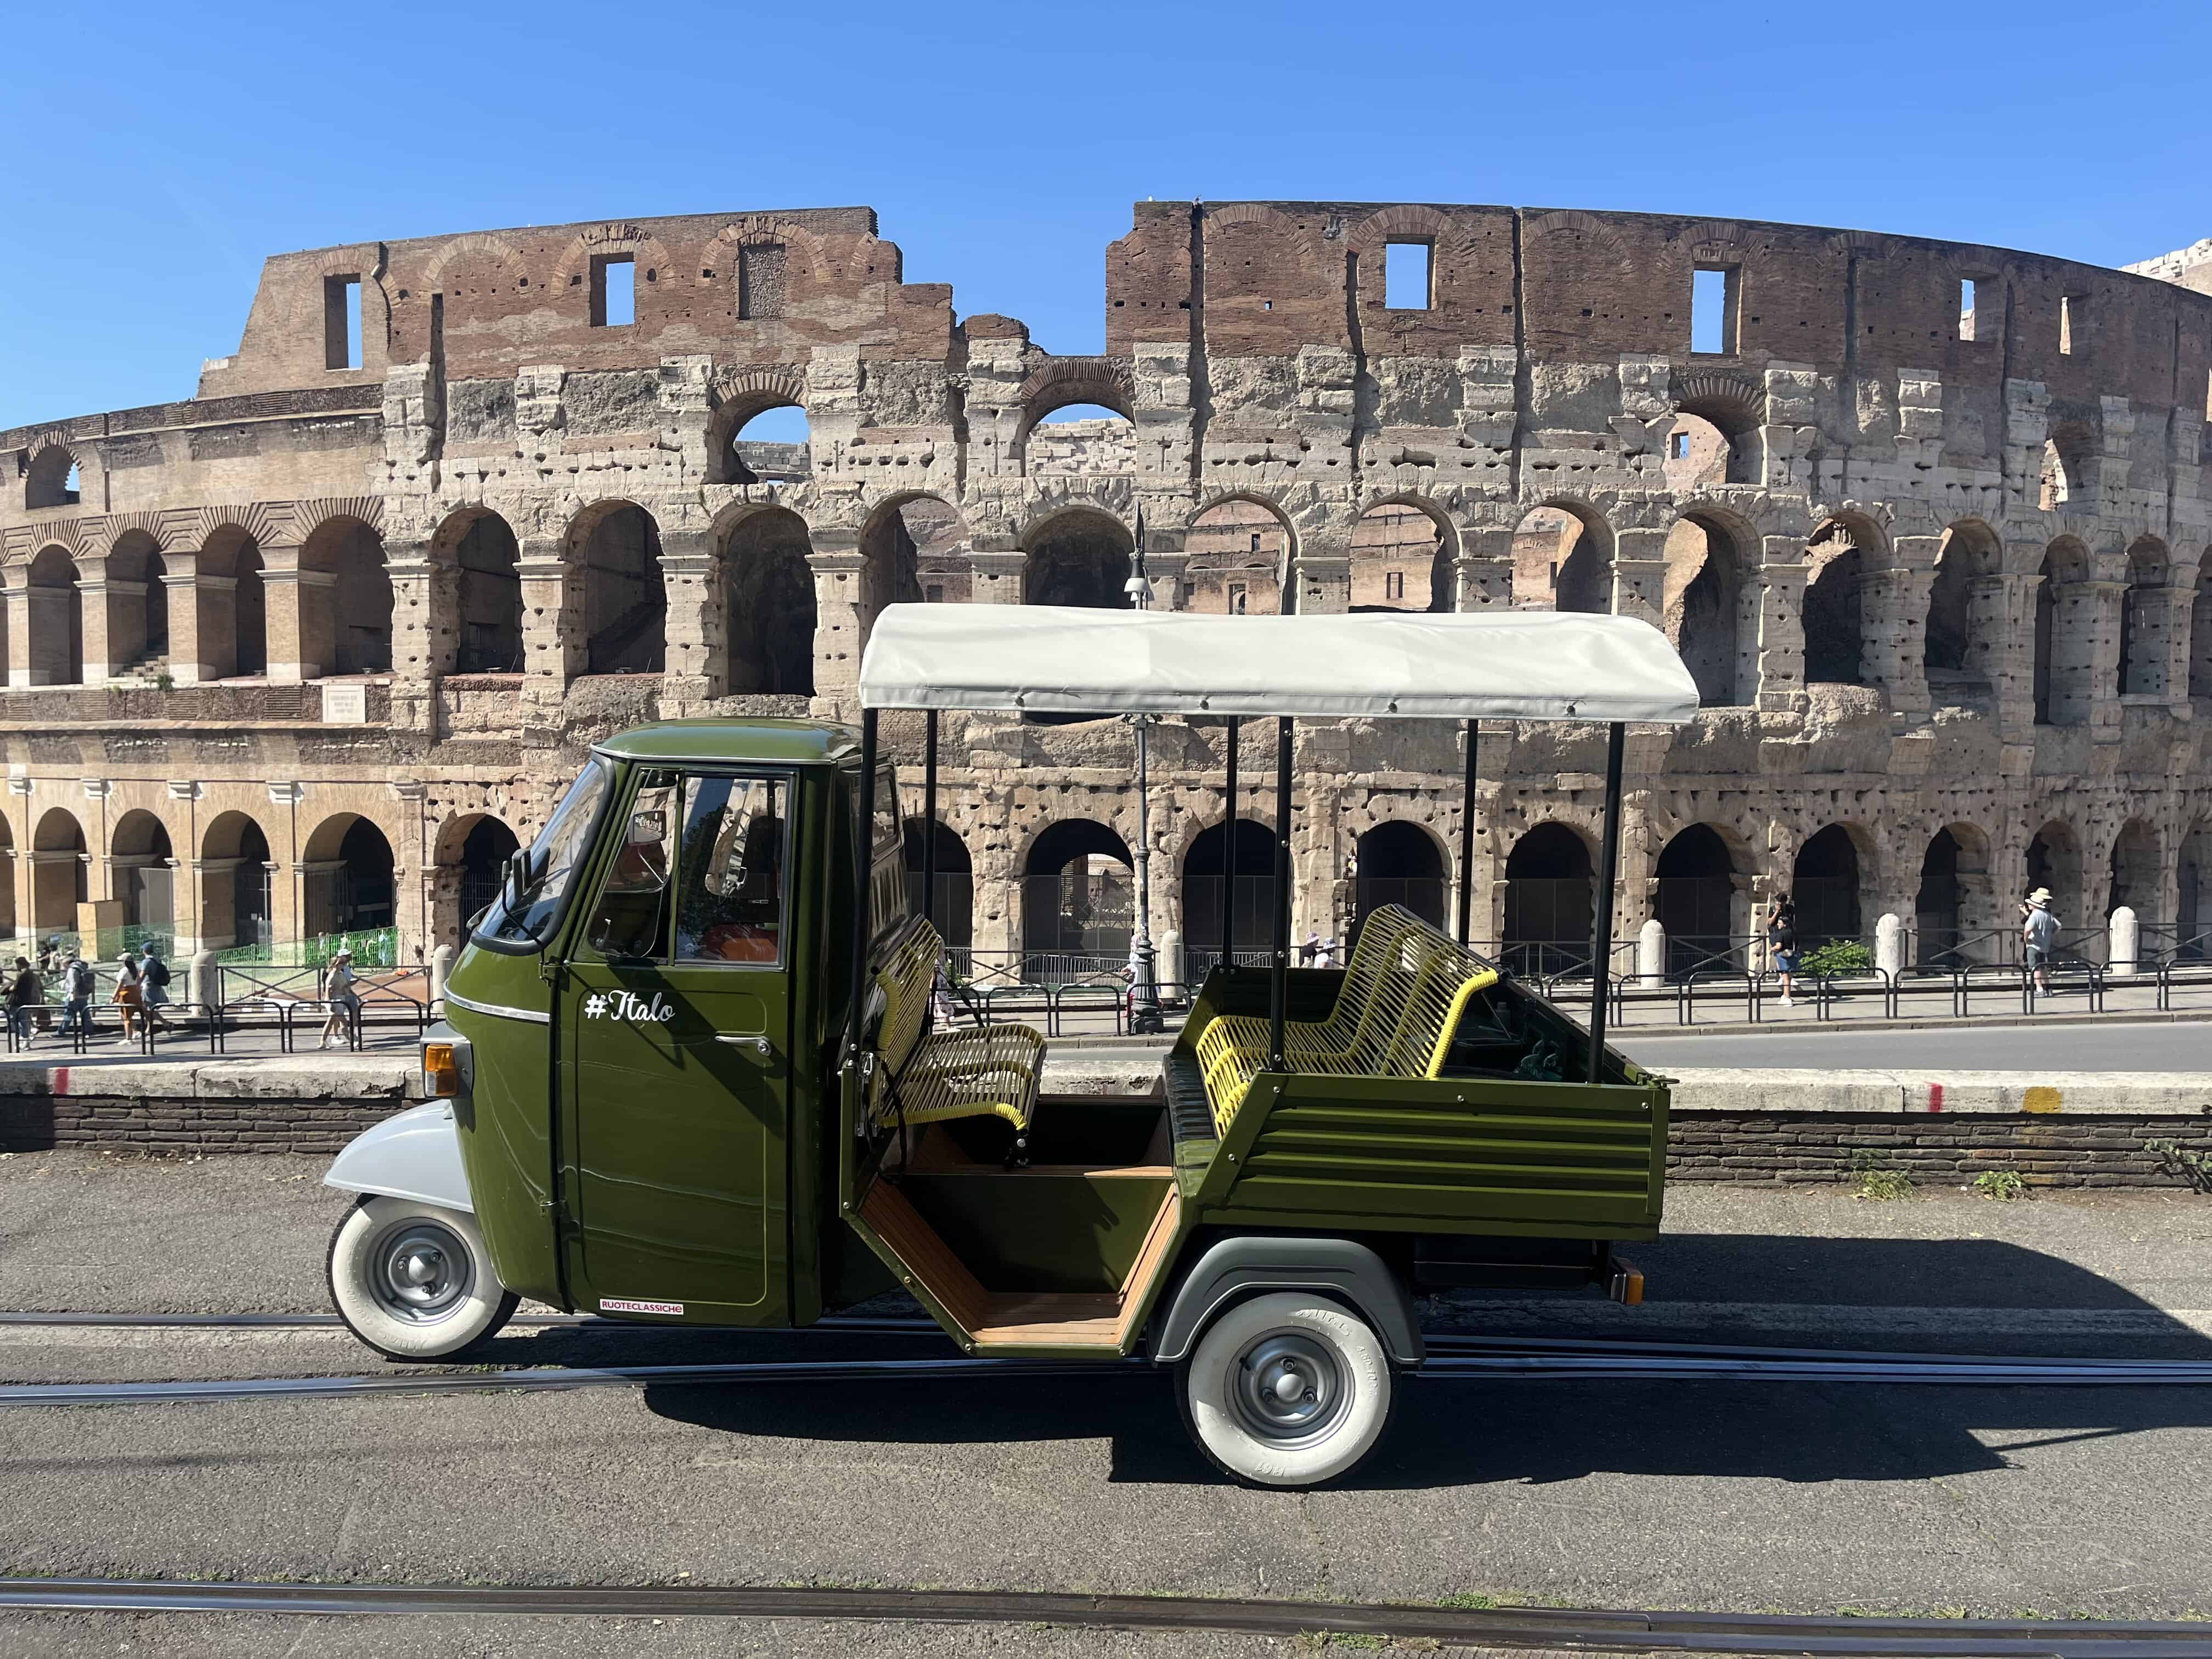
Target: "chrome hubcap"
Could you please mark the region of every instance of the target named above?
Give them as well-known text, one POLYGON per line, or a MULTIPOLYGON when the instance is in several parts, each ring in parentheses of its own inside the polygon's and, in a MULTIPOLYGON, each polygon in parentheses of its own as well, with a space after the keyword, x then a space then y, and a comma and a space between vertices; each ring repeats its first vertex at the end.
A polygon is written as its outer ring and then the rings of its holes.
POLYGON ((467 1246, 452 1230, 434 1221, 416 1218, 400 1224, 379 1240, 372 1255, 373 1289, 381 1304, 396 1316, 418 1324, 434 1322, 450 1316, 467 1295, 473 1279, 472 1259, 467 1246))
POLYGON ((1327 1435, 1340 1414, 1347 1397, 1338 1357, 1328 1346, 1303 1335, 1277 1333, 1255 1340, 1238 1358, 1230 1396, 1243 1426, 1262 1439, 1288 1444, 1310 1442, 1327 1435))

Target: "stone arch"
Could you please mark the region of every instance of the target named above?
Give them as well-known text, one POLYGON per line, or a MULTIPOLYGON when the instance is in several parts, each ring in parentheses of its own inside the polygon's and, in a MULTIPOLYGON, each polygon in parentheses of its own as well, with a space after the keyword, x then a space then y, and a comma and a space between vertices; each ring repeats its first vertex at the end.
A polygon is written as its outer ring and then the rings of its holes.
POLYGON ((1065 974, 1069 956, 1117 966, 1127 957, 1134 924, 1133 860, 1123 838, 1106 824, 1088 818, 1067 818, 1047 824, 1032 838, 1022 858, 1022 937, 1025 977, 1056 978, 1065 974), (1118 875, 1109 866, 1121 865, 1118 875))
POLYGON ((458 814, 441 825, 434 843, 433 887, 433 935, 441 942, 459 944, 477 917, 498 898, 507 860, 523 844, 514 830, 495 812, 482 811, 458 814))
POLYGON ((1369 503, 1353 526, 1350 542, 1350 609, 1353 611, 1449 611, 1454 607, 1453 553, 1456 536, 1447 515, 1425 498, 1401 492, 1369 503))
POLYGON ((1553 497, 1530 509, 1521 520, 1513 536, 1512 603, 1516 608, 1603 614, 1611 611, 1615 538, 1607 516, 1590 504, 1571 497, 1553 497))
POLYGON ((210 679, 266 676, 268 665, 267 608, 259 542, 250 530, 236 524, 222 523, 208 529, 195 562, 194 599, 201 665, 210 679))
POLYGON ((342 811, 324 819, 309 836, 304 848, 302 934, 313 937, 390 927, 396 921, 396 861, 392 840, 379 824, 362 814, 342 811))
POLYGON ((2199 817, 2180 841, 2176 868, 2177 911, 2173 954, 2177 959, 2199 963, 2212 958, 2212 817, 2199 817))
POLYGON ((34 510, 80 505, 82 470, 78 458, 70 445, 51 439, 35 450, 25 475, 25 509, 34 510))
POLYGON ((1179 860, 1182 913, 1180 919, 1192 981, 1198 981, 1221 959, 1221 917, 1224 884, 1229 882, 1233 845, 1235 902, 1232 946, 1239 959, 1271 950, 1276 901, 1276 854, 1279 839, 1272 823, 1240 812, 1232 831, 1220 817, 1206 823, 1190 823, 1179 860))
POLYGON ((1262 496, 1242 493, 1218 497, 1193 517, 1184 538, 1185 566, 1173 608, 1207 614, 1282 615, 1284 590, 1291 562, 1294 532, 1277 505, 1262 496))
POLYGON ((1442 842, 1428 825, 1395 817, 1376 824, 1359 834, 1355 843, 1356 870, 1352 939, 1369 914, 1386 904, 1399 904, 1442 930, 1446 925, 1450 858, 1442 842))
POLYGON ((497 512, 480 506, 458 508, 441 523, 433 540, 434 557, 454 568, 454 613, 457 632, 453 660, 456 673, 520 673, 524 667, 523 605, 518 538, 507 520, 497 512))
POLYGON ((199 863, 200 897, 198 921, 203 947, 220 950, 270 946, 274 939, 273 860, 268 837, 258 822, 244 811, 231 810, 217 815, 202 834, 199 863))
POLYGON ((2094 912, 2092 897, 2083 888, 2085 865, 2081 839, 2063 819, 2053 818, 2045 823, 2029 842, 2025 858, 2025 879, 2021 895, 2045 886, 2053 893, 2051 908, 2063 927, 2070 921, 2078 926, 2083 917, 2094 912))
POLYGON ((916 915, 927 914, 947 947, 958 951, 972 946, 974 939, 974 866, 965 842, 958 832, 939 817, 927 825, 919 817, 908 817, 903 823, 903 848, 910 903, 916 915), (923 884, 927 836, 934 840, 934 893, 925 895, 923 884))
POLYGON ((2166 694, 2169 657, 2169 609, 2166 591, 2171 579, 2171 562, 2166 545, 2155 537, 2138 538, 2128 550, 2119 623, 2118 685, 2122 695, 2162 698, 2166 694))
POLYGON ((890 604, 923 602, 928 597, 921 579, 924 544, 933 544, 931 562, 936 572, 939 602, 949 597, 944 591, 946 566, 965 563, 960 554, 967 540, 965 522, 957 508, 942 496, 925 490, 900 491, 876 503, 860 533, 860 550, 862 563, 860 603, 863 631, 872 628, 875 618, 890 604))
POLYGON ((82 608, 76 566, 67 547, 50 543, 37 552, 26 572, 29 683, 33 685, 81 684, 84 679, 82 608))
POLYGON ((2069 535, 2056 538, 2049 544, 2039 574, 2033 635, 2033 692, 2036 724, 2071 725, 2087 722, 2095 696, 2095 638, 2099 606, 2090 586, 2094 567, 2086 545, 2069 535))
POLYGON ((168 829, 157 814, 139 807, 123 813, 112 828, 108 854, 111 896, 122 905, 122 925, 127 928, 144 928, 173 937, 174 922, 173 878, 175 860, 168 829))
POLYGON ((729 692, 812 696, 817 613, 808 526, 797 514, 783 507, 767 507, 744 514, 732 526, 721 551, 726 656, 726 681, 729 692))
POLYGON ((2197 562, 2191 612, 2191 647, 2189 653, 2189 695, 2193 698, 2212 698, 2212 548, 2208 548, 2197 562))
POLYGON ((89 900, 88 842, 81 820, 69 810, 59 806, 48 809, 37 821, 33 836, 32 927, 41 938, 51 933, 73 933, 78 930, 78 907, 89 900))
POLYGON ((131 529, 117 538, 105 561, 106 576, 106 665, 112 672, 162 672, 168 667, 169 635, 167 567, 157 538, 143 529, 131 529))
POLYGON ((780 408, 793 407, 806 411, 807 388, 804 370, 792 365, 754 365, 728 368, 718 373, 711 385, 714 404, 707 430, 708 483, 750 484, 761 482, 761 476, 738 453, 738 434, 758 416, 780 408))
POLYGON ((306 676, 319 672, 342 675, 386 673, 392 670, 393 596, 381 538, 375 528, 360 517, 343 513, 323 520, 301 544, 298 599, 300 659, 306 676))
POLYGON ((1669 838, 1655 861, 1654 915, 1667 932, 1668 975, 1678 978, 1698 973, 1739 971, 1739 940, 1748 930, 1748 864, 1737 857, 1729 836, 1716 825, 1700 821, 1688 825, 1669 838))
POLYGON ((2005 593, 2002 580, 2002 550, 1995 531, 1984 520, 1966 518, 1946 528, 1938 547, 1923 636, 1923 660, 1934 698, 1940 707, 1951 696, 1994 695, 2008 627, 2005 593))
POLYGON ((1755 689, 1743 643, 1745 584, 1747 574, 1757 567, 1758 537, 1739 518, 1721 509, 1701 504, 1685 509, 1668 532, 1664 545, 1663 627, 1696 681, 1704 706, 1732 706, 1749 701, 1755 689))
POLYGON ((1802 605, 1806 683, 1857 685, 1866 684, 1864 614, 1868 574, 1887 562, 1886 543, 1879 526, 1860 514, 1838 514, 1823 521, 1808 540, 1805 558, 1808 574, 1802 605))
POLYGON ((625 500, 605 500, 581 509, 572 520, 566 540, 567 556, 574 575, 580 578, 580 623, 586 649, 586 674, 660 674, 665 663, 666 586, 660 564, 661 549, 658 523, 643 507, 625 500))
POLYGON ((1804 840, 1793 858, 1789 890, 1796 909, 1798 935, 1802 947, 1809 951, 1833 940, 1856 941, 1871 933, 1865 915, 1880 893, 1877 842, 1862 825, 1832 821, 1804 840))
POLYGON ((2124 821, 2115 836, 2109 854, 2107 891, 2102 914, 2107 919, 2123 905, 2133 910, 2147 939, 2163 931, 2167 920, 2165 899, 2165 866, 2158 834, 2153 825, 2138 817, 2124 821))
MULTIPOLYGON (((1745 377, 1718 372, 1699 372, 1675 376, 1673 402, 1678 416, 1690 416, 1709 423, 1721 436, 1727 450, 1720 483, 1754 484, 1759 483, 1755 443, 1757 430, 1765 422, 1766 401, 1763 386, 1745 377)), ((1667 459, 1674 459, 1671 445, 1667 459)))
POLYGON ((1503 955, 1507 964, 1523 973, 1540 977, 1589 969, 1594 915, 1595 855, 1590 842, 1579 828, 1560 820, 1549 819, 1528 826, 1517 836, 1504 861, 1503 955))
POLYGON ((1992 959, 1996 955, 1990 935, 1997 928, 1990 838, 1975 825, 1955 821, 1936 829, 1923 852, 1915 899, 1915 963, 1922 968, 1939 970, 1992 959))
POLYGON ((1107 609, 1126 608, 1129 603, 1124 587, 1131 574, 1134 541, 1129 530, 1120 520, 1098 507, 1072 506, 1052 512, 1034 521, 1019 539, 1025 555, 1023 602, 1030 605, 1061 605, 1107 609))
POLYGON ((1133 422, 1134 398, 1133 373, 1130 360, 1115 357, 1051 357, 1028 374, 1015 395, 1022 412, 1018 440, 1025 444, 1032 429, 1052 413, 1071 405, 1093 404, 1133 422))
POLYGON ((2044 512, 2057 511, 2077 501, 2093 502, 2092 471, 2097 449, 2097 437, 2085 426, 2074 422, 2053 426, 2045 441, 2039 483, 2039 506, 2044 512))

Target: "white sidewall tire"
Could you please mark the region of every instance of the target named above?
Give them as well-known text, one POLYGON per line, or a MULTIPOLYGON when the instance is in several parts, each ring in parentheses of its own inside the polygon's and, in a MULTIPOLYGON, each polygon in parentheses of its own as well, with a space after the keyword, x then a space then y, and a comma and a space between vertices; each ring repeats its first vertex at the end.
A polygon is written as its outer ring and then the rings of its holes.
POLYGON ((520 1299, 503 1290, 497 1280, 472 1215, 417 1200, 373 1194, 362 1199, 334 1231, 326 1273, 335 1309, 356 1337, 388 1357, 405 1360, 435 1360, 454 1356, 492 1334, 506 1322, 520 1299), (411 1319, 397 1311, 377 1291, 380 1262, 396 1233, 419 1221, 439 1230, 468 1252, 467 1284, 435 1319, 411 1319))
POLYGON ((1351 1470, 1379 1443, 1392 1413, 1394 1381, 1387 1352, 1372 1328, 1358 1315, 1316 1294, 1272 1293, 1235 1304, 1207 1326, 1184 1365, 1182 1387, 1186 1419, 1200 1447, 1224 1472, 1255 1486, 1302 1488, 1329 1480, 1351 1470), (1300 1337, 1330 1351, 1348 1394, 1327 1434, 1308 1443, 1279 1443, 1246 1426, 1231 1400, 1241 1357, 1255 1344, 1276 1334, 1300 1337))

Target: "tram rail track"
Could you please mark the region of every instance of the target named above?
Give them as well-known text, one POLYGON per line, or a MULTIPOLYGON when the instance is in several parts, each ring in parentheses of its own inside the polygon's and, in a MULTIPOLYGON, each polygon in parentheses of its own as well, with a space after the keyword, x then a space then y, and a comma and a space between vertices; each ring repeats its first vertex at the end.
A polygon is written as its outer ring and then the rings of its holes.
POLYGON ((258 1614, 800 1620, 908 1624, 1027 1624, 1088 1629, 1168 1630, 1283 1637, 1326 1633, 1469 1646, 1639 1652, 1775 1654, 2059 1659, 2191 1659, 2212 1655, 2212 1626, 2191 1622, 1845 1617, 1529 1607, 1475 1609, 1431 1606, 1050 1592, 763 1586, 478 1586, 0 1578, 0 1610, 258 1614))

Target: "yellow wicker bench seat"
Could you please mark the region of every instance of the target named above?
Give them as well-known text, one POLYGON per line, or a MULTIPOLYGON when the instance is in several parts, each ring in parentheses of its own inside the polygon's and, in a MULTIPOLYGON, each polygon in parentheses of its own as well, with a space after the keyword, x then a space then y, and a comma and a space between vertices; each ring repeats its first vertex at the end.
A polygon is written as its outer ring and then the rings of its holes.
MULTIPOLYGON (((1497 969, 1400 907, 1389 905, 1368 916, 1334 1006, 1323 1022, 1285 1022, 1285 1060, 1290 1070, 1300 1073, 1414 1079, 1440 1077, 1462 1016, 1472 997, 1498 982, 1497 969)), ((1218 1133, 1224 1133, 1255 1078, 1267 1064, 1270 1022, 1253 1016, 1223 1016, 1210 1021, 1199 1037, 1195 1052, 1218 1133)))
POLYGON ((886 999, 877 1044, 881 1062, 871 1109, 878 1124, 932 1122, 966 1117, 996 1116, 1014 1126, 1018 1148, 1030 1127, 1038 1096, 1045 1041, 1042 1034, 1025 1024, 1008 1024, 931 1032, 927 1029, 942 945, 933 927, 926 920, 910 926, 877 979, 886 999))

